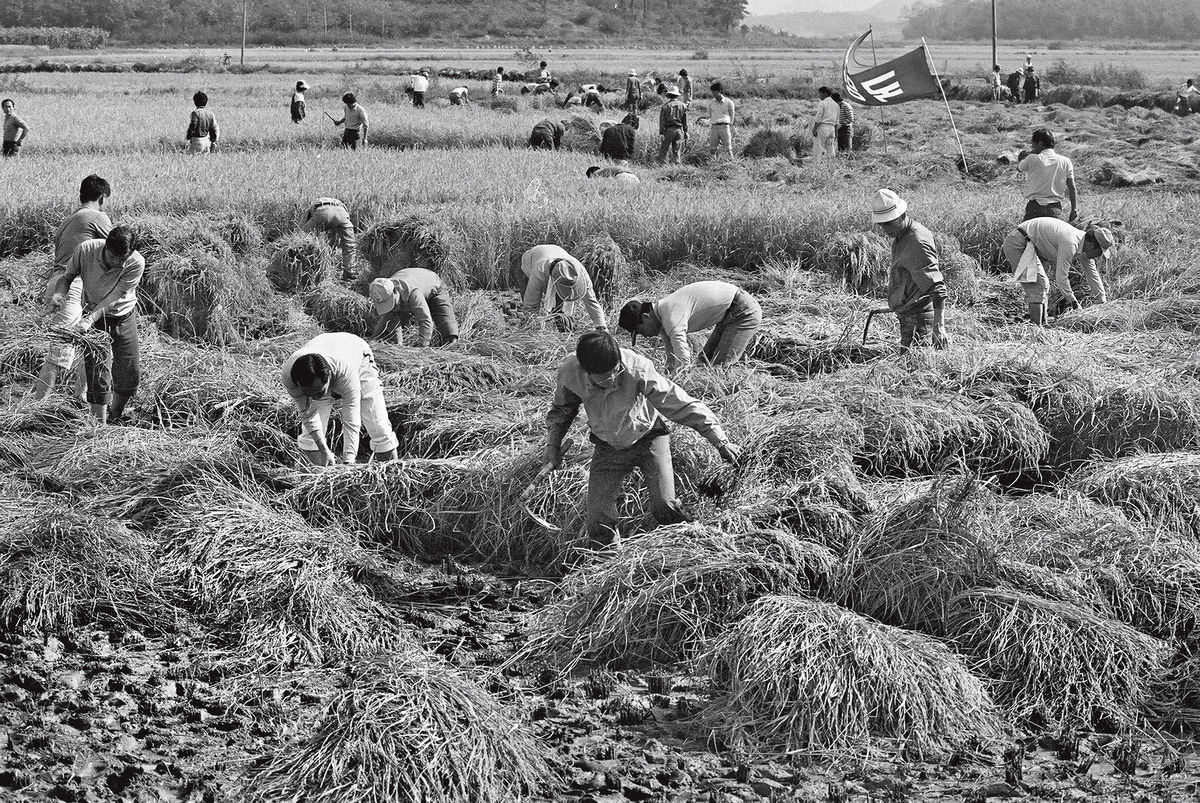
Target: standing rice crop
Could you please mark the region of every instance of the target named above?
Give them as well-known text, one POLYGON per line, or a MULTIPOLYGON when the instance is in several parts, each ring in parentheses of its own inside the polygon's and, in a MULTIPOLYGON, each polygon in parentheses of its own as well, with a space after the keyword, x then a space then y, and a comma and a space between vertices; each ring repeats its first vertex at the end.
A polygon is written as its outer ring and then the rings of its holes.
POLYGON ((414 650, 404 650, 388 658, 352 665, 344 688, 331 699, 311 735, 284 748, 256 773, 250 789, 252 801, 306 800, 315 803, 505 803, 522 800, 550 782, 550 771, 544 757, 546 749, 483 688, 435 658, 414 650))
POLYGON ((890 269, 890 248, 884 238, 873 232, 846 235, 838 235, 817 249, 814 258, 817 269, 826 272, 835 279, 840 280, 846 291, 862 295, 874 295, 882 288, 886 287, 890 269))
POLYGON ((705 724, 738 746, 775 748, 786 752, 815 754, 865 750, 878 737, 895 739, 922 754, 936 753, 998 739, 1005 729, 985 686, 944 644, 928 637, 878 623, 833 604, 798 596, 766 596, 754 602, 745 616, 717 638, 701 660, 722 699, 720 705, 704 714, 705 724))
POLYGON ((462 288, 464 275, 463 256, 464 243, 462 235, 456 227, 445 219, 427 215, 410 215, 390 218, 376 223, 363 233, 360 242, 360 253, 370 262, 370 272, 362 278, 366 281, 379 277, 387 277, 404 268, 421 267, 437 273, 451 288, 462 288))

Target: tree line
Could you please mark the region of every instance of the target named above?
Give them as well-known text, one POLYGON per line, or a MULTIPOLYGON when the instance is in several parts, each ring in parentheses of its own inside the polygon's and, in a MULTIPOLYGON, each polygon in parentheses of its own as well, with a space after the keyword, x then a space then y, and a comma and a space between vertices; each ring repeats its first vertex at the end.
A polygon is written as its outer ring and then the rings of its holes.
MULTIPOLYGON (((1000 38, 1045 40, 1110 39, 1162 42, 1195 41, 1200 38, 1200 3, 1195 0, 1052 0, 997 0, 997 27, 1000 38)), ((912 9, 904 27, 904 35, 909 38, 927 37, 948 40, 982 40, 991 38, 991 0, 947 0, 940 5, 919 4, 912 9)))

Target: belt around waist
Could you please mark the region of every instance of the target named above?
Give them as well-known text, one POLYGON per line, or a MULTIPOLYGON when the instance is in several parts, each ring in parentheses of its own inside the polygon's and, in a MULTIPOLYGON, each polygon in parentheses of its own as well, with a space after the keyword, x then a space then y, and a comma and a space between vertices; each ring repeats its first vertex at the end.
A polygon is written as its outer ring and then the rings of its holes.
POLYGON ((715 122, 710 124, 713 126, 726 125, 727 125, 731 124, 728 122, 715 122))
POLYGON ((1021 234, 1027 242, 1032 242, 1031 238, 1025 230, 1017 226, 1017 231, 1021 233, 1021 234))

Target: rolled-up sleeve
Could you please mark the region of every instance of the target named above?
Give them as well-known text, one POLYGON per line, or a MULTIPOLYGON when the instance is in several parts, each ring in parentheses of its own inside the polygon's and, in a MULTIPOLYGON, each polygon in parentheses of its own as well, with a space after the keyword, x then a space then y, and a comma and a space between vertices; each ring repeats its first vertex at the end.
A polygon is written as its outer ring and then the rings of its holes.
POLYGON ((665 417, 678 424, 694 429, 715 446, 726 441, 727 437, 717 417, 707 405, 691 396, 678 385, 651 368, 641 379, 642 383, 640 390, 654 408, 665 417))

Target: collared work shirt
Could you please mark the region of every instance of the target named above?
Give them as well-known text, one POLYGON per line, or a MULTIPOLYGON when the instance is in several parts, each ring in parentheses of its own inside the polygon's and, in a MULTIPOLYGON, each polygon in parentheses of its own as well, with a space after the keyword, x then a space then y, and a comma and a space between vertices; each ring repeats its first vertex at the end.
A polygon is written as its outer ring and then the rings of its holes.
POLYGON ((369 121, 366 109, 357 103, 352 106, 347 108, 345 113, 344 122, 346 129, 351 130, 359 130, 363 127, 369 126, 369 121))
POLYGON ((830 97, 825 97, 820 100, 814 120, 814 125, 827 125, 834 126, 837 122, 839 111, 838 104, 830 97))
POLYGON ((192 111, 185 139, 209 138, 211 142, 217 143, 219 135, 219 129, 213 113, 206 108, 197 108, 192 111))
POLYGON ((716 326, 725 315, 739 288, 731 283, 720 281, 703 281, 686 285, 652 304, 653 313, 661 325, 667 368, 674 368, 677 363, 687 365, 693 357, 686 337, 689 332, 701 331, 716 326))
POLYGON ((64 270, 78 246, 90 240, 106 238, 112 227, 110 219, 105 212, 85 207, 77 210, 66 218, 59 226, 54 237, 54 267, 58 270, 64 270))
POLYGON ((429 80, 424 75, 416 74, 411 77, 411 87, 414 92, 426 92, 429 87, 429 80))
POLYGON ((660 112, 659 129, 661 134, 666 134, 669 129, 675 128, 682 129, 686 134, 688 130, 687 107, 680 99, 674 99, 663 106, 660 112))
POLYGON ((98 239, 88 241, 79 245, 68 262, 65 274, 59 285, 59 292, 65 295, 71 281, 77 276, 82 278, 85 302, 93 308, 114 301, 105 313, 113 317, 122 317, 134 311, 137 300, 137 289, 144 274, 145 264, 142 255, 135 250, 127 258, 120 268, 109 270, 102 259, 106 240, 98 239))
POLYGON ((443 290, 444 286, 440 276, 430 270, 422 268, 408 268, 397 272, 389 278, 395 284, 396 306, 391 314, 400 315, 401 322, 410 321, 418 327, 417 346, 428 346, 431 340, 434 323, 428 302, 429 297, 443 290))
POLYGON ((1055 218, 1036 218, 1022 223, 1018 226, 1033 244, 1040 259, 1045 263, 1054 263, 1055 269, 1051 279, 1068 275, 1072 261, 1081 253, 1085 232, 1076 228, 1069 223, 1055 218))
POLYGON ((28 127, 15 112, 10 114, 5 115, 3 119, 3 140, 11 142, 23 139, 28 133, 28 127), (22 132, 21 137, 17 137, 18 131, 22 132))
POLYGON ((732 99, 728 97, 723 97, 719 100, 714 98, 708 102, 708 108, 710 119, 710 123, 714 125, 721 124, 732 124, 735 111, 735 105, 732 99))
POLYGON ((1027 176, 1024 193, 1026 199, 1044 203, 1060 202, 1067 198, 1067 181, 1074 181, 1073 163, 1070 159, 1057 153, 1051 148, 1047 148, 1038 153, 1030 154, 1018 163, 1018 169, 1027 176))
MULTIPOLYGON (((605 313, 596 296, 590 276, 580 261, 557 245, 546 244, 533 247, 522 255, 521 270, 529 278, 523 297, 523 306, 526 311, 535 312, 540 306, 546 314, 552 312, 557 302, 557 291, 550 279, 551 266, 555 261, 562 259, 572 263, 586 287, 586 291, 581 301, 596 328, 607 328, 605 313)), ((563 300, 562 313, 570 317, 574 312, 574 301, 563 300)))
POLYGON ((929 296, 925 305, 918 304, 906 311, 914 314, 932 303, 932 298, 945 298, 945 289, 940 267, 938 249, 932 233, 921 224, 910 219, 901 234, 894 240, 892 248, 892 265, 889 278, 888 305, 895 312, 919 297, 929 296))
POLYGON ((291 370, 298 357, 307 354, 316 354, 324 358, 329 367, 329 383, 326 393, 320 400, 333 399, 341 409, 343 432, 343 457, 350 463, 357 456, 361 430, 361 373, 364 362, 369 359, 373 361, 373 353, 365 340, 351 333, 325 333, 315 337, 294 352, 284 363, 281 370, 282 383, 297 405, 302 431, 309 435, 322 431, 317 400, 306 397, 291 377, 291 370))
POLYGON ((660 373, 648 359, 628 349, 620 349, 621 370, 610 389, 595 385, 574 354, 568 356, 559 368, 553 405, 547 417, 548 447, 557 452, 581 405, 586 410, 590 432, 597 439, 617 449, 629 448, 658 425, 662 417, 695 430, 716 446, 727 438, 720 423, 710 408, 660 373))

